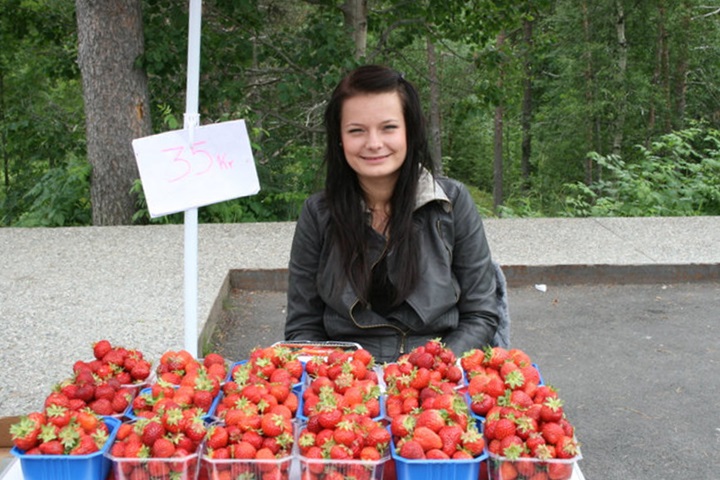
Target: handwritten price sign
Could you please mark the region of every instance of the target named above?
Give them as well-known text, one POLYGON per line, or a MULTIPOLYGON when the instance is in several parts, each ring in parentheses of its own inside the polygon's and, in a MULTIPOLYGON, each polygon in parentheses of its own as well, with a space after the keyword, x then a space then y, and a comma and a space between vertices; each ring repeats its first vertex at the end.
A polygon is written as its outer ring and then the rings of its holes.
POLYGON ((132 142, 150 215, 156 217, 258 193, 260 186, 244 119, 216 124, 194 127, 191 139, 189 130, 183 129, 137 139, 132 142))

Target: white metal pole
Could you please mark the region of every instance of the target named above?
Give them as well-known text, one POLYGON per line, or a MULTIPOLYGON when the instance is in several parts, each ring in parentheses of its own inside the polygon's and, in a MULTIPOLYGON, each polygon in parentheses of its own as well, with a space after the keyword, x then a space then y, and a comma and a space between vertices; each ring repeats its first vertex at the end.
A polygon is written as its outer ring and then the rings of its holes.
MULTIPOLYGON (((198 212, 196 207, 184 212, 184 308, 185 326, 184 331, 185 349, 197 358, 198 335, 198 212)), ((184 117, 184 128, 188 130, 191 145, 194 128, 199 125, 199 111, 198 107, 199 87, 200 49, 201 28, 202 0, 190 0, 189 13, 188 53, 186 92, 186 109, 184 117)))

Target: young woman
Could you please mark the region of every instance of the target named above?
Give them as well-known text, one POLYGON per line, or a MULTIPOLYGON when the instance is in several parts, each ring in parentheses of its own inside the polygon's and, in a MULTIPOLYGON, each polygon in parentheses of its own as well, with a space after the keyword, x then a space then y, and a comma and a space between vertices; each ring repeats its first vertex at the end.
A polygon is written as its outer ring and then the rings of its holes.
POLYGON ((336 86, 325 112, 325 125, 327 134, 325 190, 307 198, 296 226, 289 267, 288 309, 285 330, 286 340, 347 341, 359 343, 373 354, 377 362, 387 362, 436 337, 457 354, 491 344, 498 325, 495 274, 481 219, 467 189, 458 181, 433 175, 422 109, 416 89, 397 72, 386 67, 370 65, 353 70, 336 86))

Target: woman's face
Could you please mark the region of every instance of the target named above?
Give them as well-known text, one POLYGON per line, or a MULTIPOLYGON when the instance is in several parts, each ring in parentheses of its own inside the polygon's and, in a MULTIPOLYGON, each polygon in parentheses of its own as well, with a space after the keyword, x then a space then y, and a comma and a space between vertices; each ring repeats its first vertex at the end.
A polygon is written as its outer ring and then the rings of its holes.
POLYGON ((347 162, 356 173, 362 184, 383 181, 395 182, 407 153, 406 130, 401 100, 397 92, 364 94, 351 97, 345 100, 342 107, 340 125, 342 146, 347 162))

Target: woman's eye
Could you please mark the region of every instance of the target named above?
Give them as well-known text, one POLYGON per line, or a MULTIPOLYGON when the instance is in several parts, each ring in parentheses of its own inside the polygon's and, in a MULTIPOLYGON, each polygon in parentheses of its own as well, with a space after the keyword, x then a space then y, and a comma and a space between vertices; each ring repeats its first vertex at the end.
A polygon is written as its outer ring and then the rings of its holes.
POLYGON ((392 130, 398 128, 397 125, 386 125, 385 128, 387 130, 392 130))

